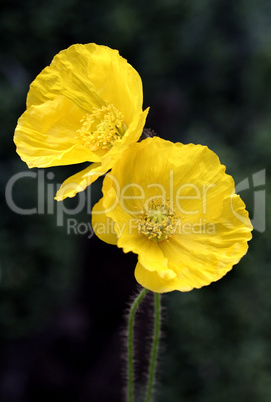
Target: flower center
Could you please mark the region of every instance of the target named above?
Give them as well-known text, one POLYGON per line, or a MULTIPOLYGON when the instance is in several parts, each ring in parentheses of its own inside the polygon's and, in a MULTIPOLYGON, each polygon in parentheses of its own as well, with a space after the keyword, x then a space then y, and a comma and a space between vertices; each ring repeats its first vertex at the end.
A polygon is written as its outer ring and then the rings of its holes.
POLYGON ((103 106, 100 108, 94 108, 91 114, 86 114, 82 120, 82 124, 81 128, 77 131, 81 139, 88 148, 93 152, 101 150, 109 150, 113 145, 115 141, 121 139, 127 129, 127 127, 124 122, 124 118, 123 114, 116 109, 111 103, 107 106, 103 106))
POLYGON ((141 215, 137 221, 138 227, 138 231, 143 234, 149 239, 159 242, 165 240, 173 234, 175 233, 178 220, 176 217, 176 210, 173 204, 160 198, 156 198, 151 200, 147 208, 146 207, 143 215, 141 215))

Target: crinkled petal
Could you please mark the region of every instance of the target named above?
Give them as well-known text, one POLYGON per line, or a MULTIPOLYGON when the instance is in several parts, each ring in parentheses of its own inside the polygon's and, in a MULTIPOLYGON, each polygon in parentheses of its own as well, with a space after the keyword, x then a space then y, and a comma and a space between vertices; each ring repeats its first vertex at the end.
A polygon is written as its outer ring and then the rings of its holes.
POLYGON ((149 241, 144 235, 130 234, 125 230, 119 238, 118 241, 118 247, 122 247, 124 252, 129 252, 131 251, 139 255, 138 256, 139 262, 147 269, 150 271, 158 271, 158 272, 167 270, 168 262, 167 257, 166 259, 156 242, 149 241))
POLYGON ((83 117, 82 113, 74 103, 62 96, 57 96, 54 100, 46 102, 37 106, 32 106, 26 110, 19 120, 15 132, 14 140, 17 147, 17 151, 23 161, 27 163, 29 167, 44 167, 73 164, 88 161, 98 161, 101 159, 88 149, 78 140, 76 131, 81 125, 80 121, 83 117))
MULTIPOLYGON (((171 143, 160 138, 156 137, 146 139, 139 144, 134 162, 136 168, 133 173, 133 180, 142 184, 146 189, 146 197, 156 194, 160 195, 164 191, 166 198, 170 198, 175 204, 182 217, 189 221, 198 220, 199 215, 204 214, 206 219, 217 216, 221 213, 222 206, 220 201, 225 196, 234 193, 234 182, 233 178, 225 173, 225 166, 221 164, 217 155, 205 146, 192 144, 171 143), (147 186, 151 190, 147 192, 147 186)), ((123 164, 131 165, 131 161, 123 161, 123 164)))
POLYGON ((101 107, 107 103, 111 103, 120 111, 124 114, 127 126, 131 121, 133 116, 142 110, 143 93, 141 80, 139 75, 127 61, 119 55, 118 51, 102 46, 91 43, 89 44, 75 44, 57 54, 54 58, 50 66, 46 67, 36 78, 31 85, 27 101, 27 106, 40 104, 48 100, 52 100, 57 95, 63 95, 74 102, 81 109, 88 113, 94 107, 101 107))
POLYGON ((143 266, 143 265, 138 262, 135 269, 135 278, 138 283, 142 286, 154 292, 159 293, 163 293, 172 291, 177 289, 184 292, 191 290, 191 286, 183 284, 181 289, 179 283, 178 278, 176 278, 176 274, 171 270, 167 270, 164 276, 155 271, 150 271, 143 266))
POLYGON ((143 97, 142 82, 140 77, 136 70, 127 62, 127 60, 120 56, 118 51, 104 46, 99 46, 95 45, 95 49, 92 53, 88 65, 88 77, 101 97, 110 103, 114 104, 115 107, 124 114, 127 125, 131 123, 133 116, 142 110, 143 97))
POLYGON ((213 219, 221 214, 222 206, 222 201, 224 197, 234 193, 234 181, 232 177, 225 173, 225 166, 221 164, 219 158, 215 153, 205 146, 190 144, 185 145, 181 144, 176 144, 168 158, 168 163, 173 165, 172 172, 172 181, 174 184, 173 199, 176 203, 177 208, 183 218, 188 221, 197 221, 199 216, 203 216, 205 220, 213 219))
POLYGON ((251 239, 251 233, 252 227, 244 203, 238 195, 233 195, 226 198, 223 203, 223 210, 221 216, 213 222, 203 222, 197 226, 193 224, 190 229, 186 228, 186 232, 172 237, 168 242, 161 242, 160 247, 169 262, 169 266, 177 275, 175 282, 179 286, 175 289, 180 289, 189 285, 191 288, 199 288, 219 279, 225 275, 246 253, 248 248, 247 242, 251 239))
POLYGON ((27 107, 34 105, 40 104, 53 99, 58 95, 64 96, 76 103, 79 108, 88 113, 94 107, 100 107, 104 105, 104 101, 98 93, 90 79, 88 78, 89 60, 97 45, 91 44, 87 45, 75 44, 57 54, 53 59, 50 65, 43 69, 41 73, 37 76, 30 86, 27 99, 27 107))

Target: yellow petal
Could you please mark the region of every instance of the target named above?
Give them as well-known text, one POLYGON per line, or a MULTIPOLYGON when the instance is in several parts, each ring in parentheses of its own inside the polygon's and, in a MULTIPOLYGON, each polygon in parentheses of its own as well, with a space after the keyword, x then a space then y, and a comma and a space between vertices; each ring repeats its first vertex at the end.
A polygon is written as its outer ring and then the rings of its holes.
POLYGON ((180 288, 179 283, 176 278, 176 274, 171 270, 167 270, 163 277, 157 272, 153 271, 151 272, 145 268, 138 262, 135 269, 135 278, 138 283, 142 286, 154 292, 159 293, 164 293, 176 290, 184 291, 191 291, 191 286, 183 284, 180 288))
POLYGON ((104 46, 99 46, 95 45, 95 49, 91 54, 88 65, 88 77, 101 97, 110 103, 114 104, 115 107, 124 114, 127 126, 131 123, 133 116, 142 110, 143 94, 141 78, 137 72, 131 65, 127 63, 127 60, 120 56, 118 51, 104 46))
POLYGON ((101 240, 107 243, 115 245, 117 244, 117 236, 114 230, 114 222, 111 218, 107 217, 105 213, 104 212, 103 199, 100 199, 98 203, 93 207, 92 214, 92 226, 95 233, 101 240))
POLYGON ((17 147, 17 151, 23 161, 27 163, 29 167, 45 167, 78 163, 89 161, 98 161, 101 159, 88 149, 80 142, 76 136, 76 130, 81 126, 82 113, 75 104, 62 96, 58 96, 54 100, 46 102, 37 106, 32 106, 19 118, 15 133, 14 140, 17 147))
POLYGON ((190 144, 185 145, 177 143, 169 157, 168 163, 175 165, 172 169, 172 181, 174 185, 173 197, 177 207, 183 218, 189 221, 198 220, 198 216, 204 216, 205 219, 213 219, 221 213, 222 207, 221 201, 226 196, 234 193, 234 181, 232 177, 225 173, 225 166, 221 164, 217 155, 205 146, 190 144))
POLYGON ((66 179, 57 192, 55 198, 57 201, 61 201, 68 197, 73 197, 79 192, 83 191, 88 186, 94 182, 99 177, 106 173, 103 166, 98 163, 93 163, 93 164, 76 174, 66 179))
MULTIPOLYGON (((126 230, 124 230, 118 240, 118 247, 122 247, 124 252, 129 252, 131 251, 138 254, 138 259, 141 264, 149 271, 165 271, 168 265, 168 261, 163 254, 157 243, 152 241, 148 239, 143 235, 136 233, 130 233, 126 230)), ((118 220, 116 224, 119 224, 118 220)))
POLYGON ((142 185, 146 187, 152 183, 151 190, 149 196, 155 192, 159 193, 159 188, 158 184, 163 188, 167 197, 173 200, 182 217, 188 220, 197 220, 199 215, 204 214, 207 220, 210 216, 214 217, 220 214, 222 206, 219 201, 226 195, 234 193, 234 183, 233 178, 229 175, 225 174, 225 166, 221 164, 217 155, 205 146, 192 144, 171 143, 160 138, 155 137, 144 140, 140 145, 141 149, 137 149, 136 162, 136 172, 134 176, 138 182, 140 180, 142 185), (143 161, 148 159, 147 166, 143 161))
POLYGON ((192 225, 189 232, 187 227, 185 232, 181 233, 170 238, 168 242, 161 242, 160 247, 169 262, 169 267, 173 269, 177 274, 177 278, 175 282, 179 289, 183 286, 189 284, 191 288, 199 288, 219 279, 225 275, 246 253, 248 248, 247 242, 251 239, 251 233, 252 227, 244 204, 238 195, 233 195, 228 197, 222 202, 223 208, 221 216, 212 222, 204 222, 200 225, 192 225))
POLYGON ((131 121, 134 114, 139 113, 142 108, 143 93, 141 80, 139 75, 127 61, 119 55, 118 51, 102 46, 91 43, 86 45, 78 44, 72 45, 55 56, 50 66, 47 67, 39 74, 31 85, 27 101, 27 106, 35 104, 39 104, 52 99, 57 95, 63 95, 72 100, 81 109, 88 112, 94 107, 100 107, 106 104, 106 102, 113 104, 116 108, 124 114, 127 126, 131 121))
POLYGON ((104 105, 104 102, 97 92, 88 76, 89 62, 91 55, 95 50, 97 45, 91 44, 87 45, 75 44, 57 54, 53 59, 51 64, 40 73, 31 84, 27 99, 27 108, 33 105, 42 104, 48 100, 52 100, 58 95, 64 96, 71 100, 81 109, 88 113, 94 107, 100 107, 104 105))

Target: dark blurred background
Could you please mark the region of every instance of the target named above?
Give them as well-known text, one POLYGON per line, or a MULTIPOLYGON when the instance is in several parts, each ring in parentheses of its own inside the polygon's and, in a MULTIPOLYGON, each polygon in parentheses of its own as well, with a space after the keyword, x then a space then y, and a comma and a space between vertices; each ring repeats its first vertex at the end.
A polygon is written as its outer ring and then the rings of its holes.
MULTIPOLYGON (((15 151, 13 134, 17 119, 23 113, 29 84, 59 51, 75 43, 94 42, 116 48, 137 70, 142 77, 144 89, 144 107, 151 107, 146 124, 163 138, 186 143, 191 142, 207 145, 218 154, 228 173, 233 175, 244 199, 255 225, 254 236, 248 253, 237 266, 220 281, 202 289, 186 293, 175 292, 164 295, 163 337, 155 401, 225 402, 229 400, 266 402, 271 400, 271 289, 269 212, 270 192, 260 172, 265 169, 269 178, 271 137, 271 2, 267 0, 159 0, 139 1, 12 0, 1 1, 0 26, 1 47, 0 52, 0 108, 1 134, 0 189, 1 193, 0 246, 0 401, 5 402, 32 402, 56 399, 69 402, 122 402, 125 367, 125 318, 130 299, 138 289, 133 276, 136 258, 133 254, 125 255, 115 247, 104 244, 86 230, 90 220, 90 212, 79 207, 78 197, 63 203, 66 210, 62 222, 57 219, 59 205, 52 199, 56 188, 65 178, 79 170, 78 166, 62 167, 38 171, 44 178, 44 188, 38 188, 37 169, 28 170, 15 151), (16 207, 24 210, 38 207, 38 213, 20 214, 16 207), (68 219, 74 219, 82 226, 70 229, 68 219), (266 191, 266 209, 263 203, 266 191)), ((145 376, 149 337, 146 328, 150 320, 152 301, 150 296, 142 307, 138 320, 137 380, 141 382, 145 376)), ((100 180, 86 193, 90 207, 100 198, 100 180)))

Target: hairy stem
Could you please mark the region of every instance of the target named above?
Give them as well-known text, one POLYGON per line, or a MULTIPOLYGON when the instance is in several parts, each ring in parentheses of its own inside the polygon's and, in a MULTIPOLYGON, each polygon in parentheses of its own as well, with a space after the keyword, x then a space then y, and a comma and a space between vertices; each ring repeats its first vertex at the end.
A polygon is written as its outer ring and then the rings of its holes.
POLYGON ((127 338, 128 346, 128 374, 127 372, 128 379, 127 398, 127 402, 133 402, 134 400, 134 371, 133 367, 134 355, 133 345, 134 341, 134 325, 135 315, 139 305, 142 300, 146 295, 148 291, 146 290, 148 289, 143 288, 133 302, 131 306, 128 318, 128 340, 127 338))
POLYGON ((155 373, 157 362, 159 342, 160 337, 161 317, 161 294, 155 292, 154 296, 155 300, 154 301, 154 325, 152 345, 151 352, 149 367, 147 387, 146 396, 145 402, 150 402, 152 397, 153 390, 155 377, 155 373))

